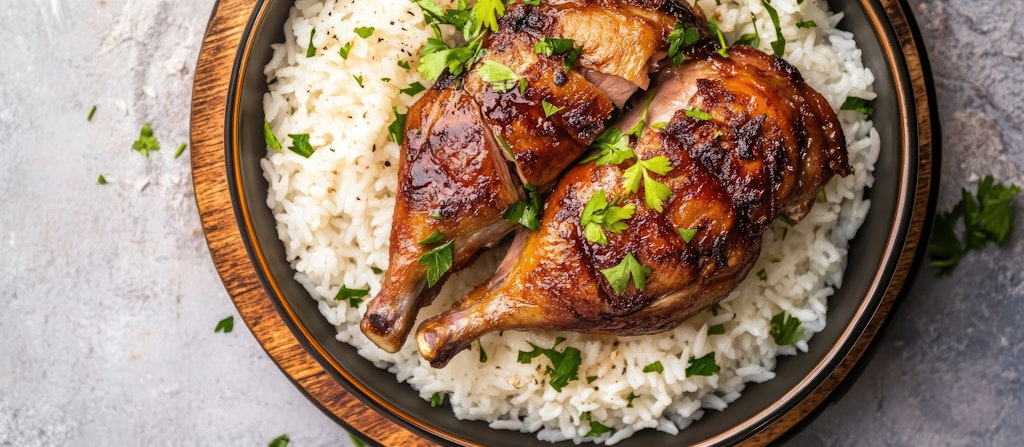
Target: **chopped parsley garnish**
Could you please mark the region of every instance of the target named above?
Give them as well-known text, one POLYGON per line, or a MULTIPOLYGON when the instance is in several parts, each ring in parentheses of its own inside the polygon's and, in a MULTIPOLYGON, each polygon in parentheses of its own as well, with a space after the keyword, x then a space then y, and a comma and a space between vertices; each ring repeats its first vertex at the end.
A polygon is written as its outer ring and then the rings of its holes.
POLYGON ((410 70, 411 66, 409 62, 404 60, 400 60, 396 62, 398 66, 406 70, 410 70))
POLYGON ((673 29, 668 36, 669 48, 667 54, 675 66, 679 66, 685 59, 685 51, 700 39, 700 31, 695 27, 685 27, 682 21, 677 21, 673 29))
POLYGON ((421 59, 418 71, 425 79, 436 80, 447 68, 452 75, 459 75, 482 56, 481 40, 477 39, 462 47, 450 48, 438 39, 428 39, 428 43, 436 41, 440 46, 429 46, 424 48, 424 54, 421 59))
POLYGON ((384 272, 384 270, 378 267, 374 266, 370 267, 370 268, 373 273, 378 275, 384 272))
POLYGON ((270 127, 270 123, 265 119, 263 128, 266 145, 274 150, 278 152, 282 152, 282 146, 270 127))
POLYGON ((770 324, 770 334, 779 346, 791 345, 800 341, 805 334, 801 326, 801 321, 785 312, 780 312, 772 317, 770 324))
POLYGON ((520 76, 508 66, 492 60, 484 60, 478 71, 482 80, 490 84, 492 90, 498 93, 504 93, 516 86, 520 81, 520 76))
POLYGON ((620 129, 613 127, 607 129, 597 136, 590 146, 591 147, 599 150, 590 154, 579 162, 581 164, 594 161, 597 166, 612 164, 619 164, 627 160, 635 157, 635 153, 629 146, 620 129))
POLYGON ((772 7, 769 0, 761 0, 761 3, 768 13, 770 17, 775 30, 776 40, 770 43, 775 55, 781 57, 782 57, 785 51, 786 41, 783 35, 778 14, 775 8, 772 7))
POLYGON ((607 245, 606 230, 619 235, 629 226, 623 221, 632 217, 635 212, 635 205, 629 204, 622 206, 616 206, 622 199, 613 197, 611 201, 606 200, 606 193, 602 190, 598 190, 591 197, 582 212, 580 222, 583 227, 584 236, 590 241, 602 245, 607 245))
POLYGON ((451 240, 446 243, 431 250, 425 253, 419 258, 418 263, 426 266, 427 283, 429 287, 433 287, 446 272, 452 267, 454 252, 454 240, 451 240))
POLYGON ((268 447, 287 447, 290 441, 290 437, 286 434, 282 434, 276 438, 271 441, 268 445, 268 447))
POLYGON ((107 181, 105 177, 101 174, 98 177, 97 182, 99 185, 103 185, 107 184, 107 181))
POLYGON ((363 75, 359 74, 361 75, 353 75, 353 77, 357 83, 360 88, 362 88, 364 87, 363 82, 363 75))
POLYGON ((679 228, 678 231, 681 237, 686 243, 690 243, 697 233, 698 229, 687 229, 679 228))
POLYGON ((520 224, 533 231, 537 231, 540 226, 540 217, 543 207, 539 194, 538 194, 536 186, 524 183, 523 187, 527 192, 527 199, 518 201, 512 205, 503 213, 501 217, 506 220, 511 222, 520 224))
POLYGON ((343 58, 341 59, 347 60, 350 51, 353 45, 353 41, 349 41, 343 45, 342 46, 339 50, 339 55, 343 58))
POLYGON ((724 324, 716 324, 718 325, 713 325, 708 327, 707 334, 710 335, 720 335, 726 333, 725 329, 724 324))
POLYGON ((543 37, 539 42, 535 43, 534 48, 535 53, 550 56, 560 53, 568 52, 574 49, 575 42, 571 39, 564 39, 543 37))
POLYGON ((498 19, 505 13, 505 3, 501 0, 478 0, 472 8, 475 21, 478 31, 489 30, 493 32, 498 30, 498 19))
POLYGON ((582 54, 583 47, 582 45, 576 47, 571 51, 567 53, 564 59, 564 67, 565 71, 568 71, 574 67, 582 54))
POLYGON ((442 405, 443 405, 444 400, 444 396, 439 392, 435 392, 431 397, 430 402, 431 407, 438 407, 442 405))
POLYGON ((1011 204, 1021 189, 1016 185, 1007 185, 996 183, 990 174, 978 182, 976 195, 971 195, 966 189, 962 189, 961 200, 950 211, 937 213, 928 249, 929 264, 939 270, 937 275, 944 276, 951 274, 962 258, 971 250, 982 250, 989 241, 1001 245, 1007 241, 1012 228, 1013 209, 1011 204), (960 220, 963 220, 963 237, 958 236, 957 227, 960 220))
POLYGON ((672 170, 671 160, 664 156, 656 156, 649 159, 639 160, 632 166, 626 169, 623 175, 625 189, 627 193, 634 193, 638 191, 642 179, 644 190, 645 203, 647 207, 660 213, 663 209, 664 201, 671 197, 671 191, 665 184, 653 179, 650 173, 653 172, 660 175, 665 175, 672 170))
POLYGON ((869 116, 875 112, 872 106, 872 101, 863 98, 850 96, 846 98, 840 109, 859 112, 869 116))
POLYGON ((442 241, 446 239, 446 235, 443 232, 435 230, 433 233, 423 240, 419 242, 419 244, 425 246, 434 244, 442 241))
POLYGON ((288 149, 308 159, 315 151, 309 142, 310 134, 290 134, 288 135, 292 140, 292 145, 289 146, 288 149))
POLYGON ((151 128, 149 124, 144 124, 140 131, 140 135, 136 141, 133 144, 132 148, 143 156, 148 157, 150 151, 156 151, 160 149, 160 144, 154 136, 151 128))
POLYGON ((625 407, 629 408, 633 408, 633 400, 638 397, 640 397, 635 394, 636 393, 630 392, 630 394, 626 396, 627 406, 625 407))
POLYGON ((685 370, 685 377, 698 376, 711 376, 717 374, 720 370, 720 369, 715 360, 715 352, 710 352, 710 353, 700 358, 692 358, 688 361, 688 365, 685 370))
POLYGON ((754 27, 754 32, 741 35, 739 39, 734 42, 734 45, 745 45, 756 48, 760 46, 760 37, 759 32, 757 26, 756 18, 752 12, 751 14, 751 20, 754 27))
POLYGON ((87 115, 87 121, 91 121, 95 114, 97 109, 97 105, 93 105, 89 111, 87 115))
POLYGON ((541 0, 522 0, 522 3, 527 5, 538 6, 541 4, 541 0))
POLYGON ((562 337, 557 337, 551 349, 545 349, 529 343, 533 349, 529 351, 519 351, 517 359, 520 364, 530 364, 533 359, 542 355, 548 358, 552 365, 546 367, 546 372, 550 377, 548 384, 559 393, 570 381, 578 379, 578 371, 581 361, 581 353, 577 348, 567 347, 560 351, 556 350, 557 346, 566 339, 562 337))
POLYGON ((420 82, 416 81, 411 84, 406 88, 400 90, 400 92, 406 94, 410 96, 414 96, 419 93, 426 89, 420 82))
POLYGON ((515 155, 512 150, 509 144, 499 135, 495 132, 494 136, 496 140, 502 148, 503 150, 510 160, 515 161, 515 155))
POLYGON ((786 215, 780 215, 779 214, 778 219, 788 226, 794 226, 796 223, 786 215))
POLYGON ((559 111, 563 109, 563 107, 559 107, 554 105, 550 103, 545 100, 542 100, 542 105, 546 118, 550 117, 559 111))
POLYGON ((316 53, 316 49, 314 45, 313 39, 316 33, 316 29, 313 28, 310 33, 309 41, 306 52, 306 58, 310 58, 314 57, 316 53))
POLYGON ((767 279, 767 275, 766 270, 763 268, 756 272, 756 275, 760 281, 766 281, 767 279))
POLYGON ((231 333, 233 329, 234 323, 234 316, 230 316, 223 319, 218 322, 215 328, 215 334, 220 332, 225 333, 231 333))
POLYGON ((662 122, 658 122, 651 124, 651 128, 656 130, 660 130, 665 128, 666 127, 668 123, 663 121, 662 122))
POLYGON ((659 374, 663 373, 664 369, 663 365, 660 361, 656 361, 643 367, 642 372, 647 373, 654 372, 659 374))
POLYGON ((353 30, 360 37, 365 39, 372 35, 375 29, 374 27, 358 27, 353 30))
POLYGON ((816 23, 813 21, 800 21, 795 24, 799 28, 813 28, 817 27, 816 23))
POLYGON ((586 435, 588 437, 599 437, 604 434, 613 431, 613 429, 599 422, 595 421, 589 421, 590 429, 586 435))
POLYGON ((638 139, 640 138, 644 129, 646 125, 647 115, 650 104, 654 98, 654 94, 649 94, 645 102, 643 107, 641 116, 637 123, 629 130, 624 134, 627 135, 633 136, 638 139))
POLYGON ((728 46, 725 41, 725 39, 719 26, 714 16, 709 16, 708 21, 709 28, 712 34, 716 36, 719 43, 719 49, 717 50, 718 54, 725 58, 729 57, 727 50, 728 50, 728 46))
POLYGON ((488 358, 486 353, 481 343, 478 340, 479 356, 479 363, 483 363, 487 362, 488 358))
POLYGON ((631 277, 634 285, 637 290, 641 291, 645 290, 647 277, 653 272, 650 268, 644 266, 634 257, 632 253, 628 253, 618 265, 607 269, 602 269, 601 272, 609 282, 616 294, 621 295, 629 285, 631 277))
POLYGON ((404 137, 404 131, 406 119, 406 114, 401 114, 397 112, 397 107, 393 106, 392 108, 395 116, 395 120, 388 127, 389 136, 391 140, 400 145, 403 143, 404 137))
POLYGON ((178 147, 173 157, 175 159, 179 158, 185 150, 187 147, 187 143, 181 143, 178 147))
POLYGON ((685 110, 685 116, 699 120, 704 121, 710 120, 714 117, 708 113, 701 110, 695 107, 685 110))
POLYGON ((358 308, 362 301, 362 298, 366 297, 369 293, 369 288, 363 289, 351 289, 343 285, 342 285, 334 299, 338 301, 348 301, 351 308, 358 308))

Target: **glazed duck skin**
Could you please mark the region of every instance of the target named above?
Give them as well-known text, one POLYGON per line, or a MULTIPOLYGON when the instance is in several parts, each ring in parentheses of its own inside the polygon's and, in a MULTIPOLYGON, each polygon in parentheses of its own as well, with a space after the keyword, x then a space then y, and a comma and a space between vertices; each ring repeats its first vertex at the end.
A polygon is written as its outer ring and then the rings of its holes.
MULTIPOLYGON (((727 295, 748 273, 759 254, 762 234, 780 214, 799 220, 813 204, 816 193, 834 176, 850 174, 842 129, 827 102, 803 82, 798 72, 782 60, 747 47, 732 47, 727 59, 713 53, 702 59, 693 59, 660 74, 641 137, 631 145, 636 158, 619 164, 582 163, 565 174, 547 201, 539 232, 520 234, 496 276, 451 309, 422 323, 416 341, 423 357, 439 368, 481 335, 496 330, 560 330, 621 335, 651 334, 668 330, 727 295), (582 211, 597 191, 623 199, 617 204, 636 208, 622 233, 606 232, 606 245, 589 240, 581 223, 582 211), (665 157, 672 165, 667 174, 650 176, 672 191, 660 213, 646 206, 643 187, 632 195, 623 189, 624 172, 637 161, 665 157), (641 287, 635 279, 618 293, 604 272, 619 265, 630 255, 647 271, 641 287), (651 129, 650 123, 665 123, 661 129, 651 129), (682 233, 692 232, 688 241, 682 233)), ((630 130, 642 115, 638 111, 623 118, 618 127, 630 130)))

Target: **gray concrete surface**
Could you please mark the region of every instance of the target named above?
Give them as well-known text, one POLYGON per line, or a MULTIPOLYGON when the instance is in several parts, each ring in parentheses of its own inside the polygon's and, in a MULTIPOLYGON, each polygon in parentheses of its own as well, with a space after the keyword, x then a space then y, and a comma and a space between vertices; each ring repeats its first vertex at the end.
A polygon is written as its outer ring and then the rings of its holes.
MULTIPOLYGON (((0 88, 0 272, 0 446, 189 445, 257 446, 287 432, 294 446, 348 446, 347 434, 302 397, 266 356, 239 320, 232 334, 214 334, 216 322, 235 313, 206 250, 194 204, 187 157, 172 159, 177 143, 187 141, 190 92, 195 60, 213 0, 6 0, 0 16, 0 42, 5 43, 0 88), (164 148, 145 159, 129 149, 142 123, 150 122, 164 148), (84 118, 93 104, 98 109, 91 123, 84 118), (100 173, 111 183, 96 185, 100 173)), ((849 393, 789 443, 800 446, 967 445, 1018 445, 1024 437, 1024 324, 1024 272, 1021 268, 1024 200, 1017 200, 1017 230, 1007 245, 971 255, 951 278, 936 279, 928 269, 923 270, 872 361, 849 393)), ((941 207, 948 208, 976 175, 995 174, 998 179, 1024 185, 1024 72, 1022 68, 1024 0, 1001 2, 911 1, 930 51, 944 126, 941 207)))

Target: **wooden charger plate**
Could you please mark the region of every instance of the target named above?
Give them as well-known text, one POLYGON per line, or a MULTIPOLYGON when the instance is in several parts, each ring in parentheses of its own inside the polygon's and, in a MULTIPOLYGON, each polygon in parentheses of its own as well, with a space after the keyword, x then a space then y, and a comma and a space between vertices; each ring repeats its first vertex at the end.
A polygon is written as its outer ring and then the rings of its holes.
MULTIPOLYGON (((286 0, 220 0, 213 9, 197 64, 191 116, 191 158, 195 193, 202 224, 214 263, 243 320, 279 368, 324 412, 366 441, 386 445, 420 446, 438 443, 475 445, 494 444, 523 445, 514 432, 497 434, 483 442, 452 434, 405 409, 394 399, 384 398, 339 364, 332 347, 322 345, 283 295, 281 282, 291 280, 272 274, 271 262, 258 241, 253 215, 267 193, 253 186, 253 161, 240 160, 240 140, 263 122, 259 113, 240 111, 243 81, 259 82, 262 69, 240 74, 252 53, 267 50, 254 47, 252 35, 272 6, 280 12, 286 0)), ((695 443, 765 445, 801 425, 845 384, 852 382, 865 355, 908 285, 908 281, 923 253, 938 185, 938 120, 925 52, 908 6, 901 0, 860 0, 846 3, 832 2, 834 9, 855 8, 859 13, 851 25, 857 37, 868 32, 875 36, 874 52, 865 49, 865 62, 879 77, 875 122, 882 129, 883 153, 875 186, 868 194, 876 208, 893 210, 887 220, 877 225, 867 221, 852 244, 846 284, 863 281, 864 297, 849 305, 856 318, 828 329, 838 341, 830 346, 813 339, 811 352, 780 360, 775 381, 749 387, 744 397, 724 412, 710 415, 683 433, 702 430, 697 426, 721 424, 722 415, 750 403, 747 394, 765 394, 773 382, 790 381, 770 405, 743 410, 749 414, 723 432, 705 431, 695 443), (858 258, 856 244, 872 244, 875 255, 858 258), (799 376, 783 379, 786 370, 801 371, 799 376), (899 160, 885 168, 885 156, 899 160), (860 259, 871 259, 876 265, 859 265, 860 259)), ((689 440, 663 437, 645 445, 675 445, 689 440)), ((266 237, 266 222, 256 224, 266 237)), ((635 436, 664 436, 642 433, 635 436)))

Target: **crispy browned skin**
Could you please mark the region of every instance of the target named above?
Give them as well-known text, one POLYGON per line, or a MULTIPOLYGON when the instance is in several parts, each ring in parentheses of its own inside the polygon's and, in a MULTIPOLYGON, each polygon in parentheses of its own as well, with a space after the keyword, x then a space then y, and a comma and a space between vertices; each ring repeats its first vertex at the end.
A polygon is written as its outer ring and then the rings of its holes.
MULTIPOLYGON (((633 148, 641 160, 665 155, 674 167, 666 176, 652 174, 673 192, 661 214, 645 207, 642 189, 622 202, 636 205, 636 213, 621 236, 608 232, 607 246, 585 240, 580 220, 582 210, 595 191, 602 190, 609 196, 625 194, 621 177, 630 164, 596 166, 593 162, 575 167, 564 176, 548 199, 539 232, 521 234, 496 277, 449 310, 421 324, 416 337, 421 354, 438 368, 484 333, 504 329, 561 330, 622 335, 650 334, 668 330, 728 294, 747 274, 759 254, 762 233, 782 213, 799 220, 811 206, 818 190, 835 174, 849 174, 843 133, 833 111, 821 96, 806 85, 797 71, 783 60, 747 47, 732 47, 728 60, 715 54, 663 72, 646 122, 668 122, 660 132, 647 127, 633 148), (627 254, 633 254, 641 264, 653 270, 642 292, 632 283, 618 296, 600 270, 618 265, 627 254), (710 121, 687 117, 685 111, 694 107, 712 115, 710 121), (698 229, 695 237, 687 244, 678 229, 698 229)), ((631 113, 619 125, 626 130, 639 119, 639 113, 631 113)))
POLYGON ((646 78, 651 55, 666 48, 665 39, 675 19, 670 14, 695 14, 692 9, 654 2, 630 4, 613 1, 576 0, 540 6, 511 5, 501 21, 500 30, 486 38, 486 56, 461 78, 446 75, 408 111, 399 170, 399 184, 390 240, 389 267, 381 291, 368 304, 360 328, 376 345, 391 353, 400 349, 411 329, 419 309, 432 301, 449 275, 467 265, 479 251, 500 241, 515 226, 500 217, 506 209, 524 196, 520 184, 537 185, 543 190, 553 185, 560 174, 578 158, 603 128, 615 109, 607 95, 577 71, 564 69, 564 54, 539 55, 533 46, 544 37, 573 38, 584 45, 583 64, 595 72, 607 71, 612 77, 623 73, 646 78), (437 230, 445 234, 445 241, 454 240, 455 253, 450 271, 431 287, 427 286, 425 266, 418 262, 424 254, 440 244, 419 244, 437 230), (616 31, 648 36, 640 43, 618 41, 619 55, 600 53, 601 44, 608 40, 580 26, 595 14, 594 8, 610 11, 617 19, 616 31), (502 63, 528 82, 526 88, 499 92, 481 78, 480 68, 486 60, 502 63), (542 100, 563 108, 549 117, 545 116, 542 100), (638 58, 630 55, 637 51, 644 54, 638 58))

